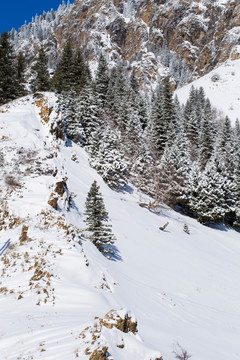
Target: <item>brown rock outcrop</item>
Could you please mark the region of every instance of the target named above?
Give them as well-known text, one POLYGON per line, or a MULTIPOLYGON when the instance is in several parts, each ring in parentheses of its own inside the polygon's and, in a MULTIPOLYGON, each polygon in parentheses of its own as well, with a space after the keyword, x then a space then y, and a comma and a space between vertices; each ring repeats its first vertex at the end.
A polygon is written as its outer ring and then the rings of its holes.
MULTIPOLYGON (((76 0, 70 11, 62 19, 60 24, 52 35, 52 45, 56 54, 60 53, 67 39, 71 39, 74 48, 80 48, 88 61, 96 62, 101 51, 106 55, 112 64, 120 59, 127 61, 130 69, 133 62, 141 82, 143 78, 151 85, 156 80, 163 69, 161 64, 160 51, 165 41, 169 49, 177 53, 181 58, 185 59, 189 67, 195 75, 202 75, 213 69, 216 65, 230 58, 235 59, 240 58, 239 46, 240 42, 240 5, 238 0, 230 0, 224 4, 210 0, 199 0, 195 1, 183 0, 76 0)), ((61 123, 54 129, 57 137, 62 137, 61 123)), ((50 49, 51 58, 57 58, 52 55, 54 50, 50 49)))

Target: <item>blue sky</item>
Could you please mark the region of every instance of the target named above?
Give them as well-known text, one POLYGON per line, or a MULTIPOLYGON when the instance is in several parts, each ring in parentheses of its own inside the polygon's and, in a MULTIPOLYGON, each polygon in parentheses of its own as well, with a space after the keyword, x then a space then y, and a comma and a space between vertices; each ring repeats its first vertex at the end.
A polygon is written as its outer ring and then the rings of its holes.
MULTIPOLYGON (((53 8, 55 11, 62 2, 62 0, 1 0, 0 7, 0 34, 4 31, 10 31, 14 27, 16 30, 23 25, 25 21, 30 22, 31 20, 36 14, 41 15, 44 10, 47 12, 53 8)), ((72 4, 73 0, 70 1, 72 4)), ((64 1, 67 3, 67 0, 64 1)))

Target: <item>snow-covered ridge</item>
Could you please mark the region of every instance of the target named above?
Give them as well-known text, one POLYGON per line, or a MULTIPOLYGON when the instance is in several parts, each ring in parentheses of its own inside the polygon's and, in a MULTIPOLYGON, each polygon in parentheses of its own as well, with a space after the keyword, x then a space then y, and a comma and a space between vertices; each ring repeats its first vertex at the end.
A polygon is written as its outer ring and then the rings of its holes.
POLYGON ((56 28, 59 24, 62 17, 70 12, 73 5, 69 1, 66 5, 64 1, 59 6, 55 12, 53 9, 47 12, 44 11, 42 15, 36 15, 32 19, 32 21, 27 24, 22 25, 18 30, 12 29, 10 33, 11 35, 11 39, 15 47, 19 47, 24 40, 37 40, 42 41, 47 39, 51 33, 53 33, 56 28))
POLYGON ((18 54, 21 50, 24 54, 28 61, 32 61, 36 54, 41 43, 46 47, 48 51, 49 61, 49 67, 51 68, 55 65, 56 57, 57 41, 55 37, 55 31, 57 27, 61 24, 63 17, 70 13, 73 6, 69 0, 66 5, 63 0, 56 11, 52 9, 46 13, 44 10, 43 14, 34 16, 31 22, 27 23, 23 25, 17 30, 13 28, 10 33, 10 38, 15 49, 18 54))
POLYGON ((1 174, 1 229, 0 246, 6 239, 11 239, 11 245, 0 259, 0 302, 1 314, 0 353, 3 359, 9 360, 24 359, 71 360, 77 357, 83 360, 88 359, 95 346, 108 347, 107 360, 154 360, 160 357, 160 350, 164 360, 174 360, 173 344, 179 343, 191 354, 194 360, 239 360, 240 352, 239 346, 240 324, 239 302, 240 250, 239 233, 225 228, 213 229, 202 226, 194 220, 164 208, 155 213, 139 206, 139 202, 149 202, 148 198, 132 187, 130 192, 120 193, 111 191, 94 169, 89 167, 87 155, 83 149, 73 144, 66 146, 63 140, 54 138, 54 125, 61 120, 55 95, 46 92, 45 99, 27 97, 0 108, 1 174), (112 224, 121 261, 110 261, 101 255, 91 242, 84 240, 81 231, 85 226, 84 221, 85 198, 94 179, 99 183, 112 224), (125 333, 113 325, 117 320, 118 316, 130 318, 133 323, 137 322, 138 333, 125 333), (56 182, 66 181, 68 191, 58 196, 57 211, 47 202, 56 191, 56 182), (164 232, 159 229, 166 221, 170 223, 164 232), (183 232, 183 225, 187 223, 190 234, 183 232), (93 345, 93 335, 98 339, 93 345), (105 326, 106 318, 111 324, 105 326), (69 194, 73 199, 69 204, 69 194))

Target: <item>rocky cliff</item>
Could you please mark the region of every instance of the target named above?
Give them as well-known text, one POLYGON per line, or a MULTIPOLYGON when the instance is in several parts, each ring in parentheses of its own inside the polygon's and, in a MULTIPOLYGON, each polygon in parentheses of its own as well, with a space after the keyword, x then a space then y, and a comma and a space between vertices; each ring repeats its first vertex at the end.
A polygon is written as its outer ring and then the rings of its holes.
POLYGON ((203 75, 228 58, 236 59, 240 58, 240 0, 199 0, 193 1, 187 0, 76 0, 68 10, 52 33, 55 39, 55 52, 59 53, 67 38, 71 38, 75 47, 82 49, 87 59, 94 65, 99 55, 102 50, 110 63, 114 64, 120 58, 125 60, 130 65, 135 67, 140 78, 149 82, 157 80, 158 76, 167 71, 162 62, 162 48, 164 44, 185 61, 195 76, 203 75))

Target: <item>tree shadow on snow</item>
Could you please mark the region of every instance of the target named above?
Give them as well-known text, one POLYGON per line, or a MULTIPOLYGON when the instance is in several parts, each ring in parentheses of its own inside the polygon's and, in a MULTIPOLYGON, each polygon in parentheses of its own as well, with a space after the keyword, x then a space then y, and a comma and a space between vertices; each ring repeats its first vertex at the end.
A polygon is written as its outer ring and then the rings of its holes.
POLYGON ((213 222, 208 222, 204 224, 206 226, 216 230, 227 232, 232 228, 223 224, 217 224, 213 222))
POLYGON ((121 188, 118 192, 126 193, 133 194, 134 190, 130 185, 126 184, 125 186, 121 188))
POLYGON ((70 208, 75 210, 76 211, 78 215, 82 217, 82 215, 77 206, 74 200, 72 198, 71 201, 70 208))
POLYGON ((68 138, 67 137, 65 144, 66 147, 72 147, 72 141, 68 138))
POLYGON ((108 259, 112 261, 121 261, 123 260, 118 249, 115 245, 111 245, 110 248, 113 253, 108 255, 108 259))

